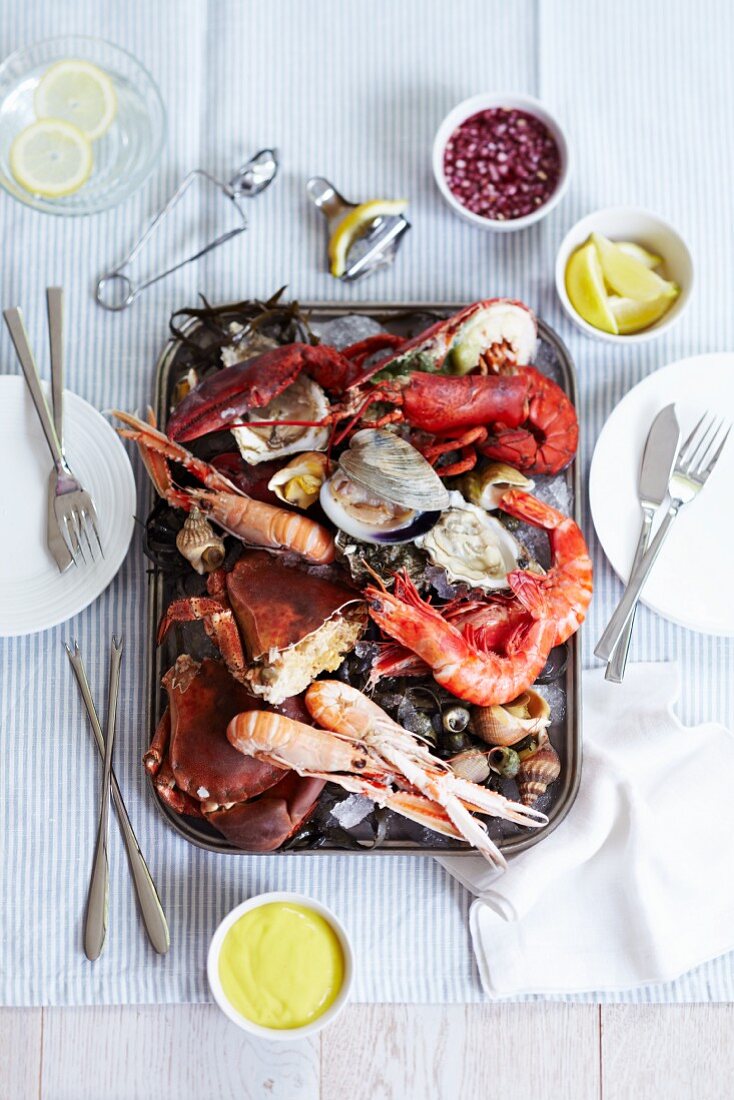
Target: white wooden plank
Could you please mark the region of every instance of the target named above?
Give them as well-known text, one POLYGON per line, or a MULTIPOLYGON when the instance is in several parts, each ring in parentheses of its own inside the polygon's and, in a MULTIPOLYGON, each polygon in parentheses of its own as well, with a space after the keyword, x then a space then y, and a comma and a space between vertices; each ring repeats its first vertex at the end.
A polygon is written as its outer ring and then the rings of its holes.
POLYGON ((0 1095, 17 1100, 39 1100, 42 1029, 42 1010, 38 1008, 23 1009, 13 1008, 0 1008, 0 1095))
POLYGON ((232 1100, 319 1100, 319 1055, 318 1036, 313 1042, 263 1042, 246 1036, 213 1005, 45 1009, 44 1022, 41 1100, 151 1100, 199 1100, 203 1097, 232 1100))
POLYGON ((599 1095, 598 1008, 584 1005, 409 1006, 352 1006, 322 1037, 322 1100, 445 1100, 508 1100, 533 1100, 557 1094, 567 1100, 595 1100, 599 1095))
POLYGON ((734 1048, 731 1039, 734 1028, 734 1004, 702 1004, 698 1005, 634 1005, 602 1006, 602 1089, 604 1100, 626 1100, 633 1096, 654 1100, 726 1100, 734 1094, 734 1048))

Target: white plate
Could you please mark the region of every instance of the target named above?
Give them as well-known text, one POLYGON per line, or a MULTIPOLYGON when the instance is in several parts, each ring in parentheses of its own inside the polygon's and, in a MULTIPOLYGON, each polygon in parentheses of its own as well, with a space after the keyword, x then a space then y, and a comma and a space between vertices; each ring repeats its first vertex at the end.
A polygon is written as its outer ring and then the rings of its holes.
POLYGON ((126 555, 133 532, 136 495, 134 476, 125 449, 111 425, 90 405, 72 392, 64 391, 65 449, 71 468, 94 499, 104 557, 81 567, 71 566, 62 576, 46 547, 47 486, 51 460, 38 418, 21 376, 0 376, 0 468, 3 472, 0 503, 0 636, 15 636, 37 632, 62 623, 88 606, 101 594, 118 571, 126 555))
MULTIPOLYGON (((639 469, 648 430, 657 411, 674 401, 684 440, 704 411, 709 410, 730 419, 734 417, 734 353, 718 353, 692 357, 670 364, 644 379, 625 396, 608 419, 598 439, 591 466, 589 493, 594 524, 603 548, 615 572, 626 582, 630 571, 639 532, 641 515, 636 494, 639 469)), ((681 626, 705 633, 734 636, 734 586, 727 580, 726 569, 734 547, 734 509, 731 502, 734 483, 734 441, 732 437, 699 497, 682 509, 669 534, 644 591, 642 602, 665 618, 681 626)))

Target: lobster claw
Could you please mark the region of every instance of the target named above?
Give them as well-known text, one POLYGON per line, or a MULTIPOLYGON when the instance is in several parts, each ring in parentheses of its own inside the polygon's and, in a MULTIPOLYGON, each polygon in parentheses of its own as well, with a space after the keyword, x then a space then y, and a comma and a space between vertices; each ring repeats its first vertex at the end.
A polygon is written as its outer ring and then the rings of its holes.
POLYGON ((269 350, 256 357, 226 368, 207 378, 192 389, 174 410, 168 420, 167 433, 172 440, 186 442, 211 432, 224 430, 245 417, 252 410, 265 407, 294 382, 304 370, 325 390, 341 392, 349 382, 355 366, 335 349, 326 345, 313 346, 302 343, 293 343, 269 350))

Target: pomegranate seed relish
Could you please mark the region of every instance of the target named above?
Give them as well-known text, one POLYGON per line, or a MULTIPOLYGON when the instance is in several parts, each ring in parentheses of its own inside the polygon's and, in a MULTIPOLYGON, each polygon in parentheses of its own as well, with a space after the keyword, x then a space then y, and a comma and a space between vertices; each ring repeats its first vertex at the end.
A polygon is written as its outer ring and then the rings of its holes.
POLYGON ((532 114, 516 109, 492 108, 480 112, 465 120, 450 136, 444 152, 444 172, 447 184, 455 198, 471 212, 491 220, 509 220, 525 216, 547 202, 558 184, 561 170, 561 160, 557 143, 545 124, 532 114))

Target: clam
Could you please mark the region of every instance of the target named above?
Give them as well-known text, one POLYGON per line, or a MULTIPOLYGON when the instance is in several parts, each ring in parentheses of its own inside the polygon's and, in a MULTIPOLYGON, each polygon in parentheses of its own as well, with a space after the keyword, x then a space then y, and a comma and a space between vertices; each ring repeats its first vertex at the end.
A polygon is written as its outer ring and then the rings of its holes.
POLYGON ((211 573, 222 565, 225 555, 225 547, 222 538, 218 536, 209 522, 197 507, 193 507, 176 538, 177 549, 199 574, 211 573))
POLYGON ((526 550, 501 522, 476 505, 467 502, 459 492, 454 491, 449 494, 449 506, 429 532, 416 539, 416 545, 425 551, 433 564, 442 567, 452 583, 461 582, 487 590, 507 588, 507 574, 522 564, 526 568, 529 560, 526 550))
POLYGON ((531 689, 527 689, 517 699, 505 704, 486 707, 473 707, 472 712, 472 726, 476 736, 487 743, 503 746, 513 745, 529 735, 543 732, 550 723, 550 706, 543 697, 531 689))
POLYGON ((471 503, 490 511, 498 509, 503 494, 510 489, 520 489, 526 492, 532 491, 535 483, 513 467, 501 462, 494 462, 485 466, 480 470, 472 470, 460 479, 459 486, 464 497, 471 503))
POLYGON ((323 426, 304 426, 304 422, 320 425, 327 420, 330 409, 328 400, 322 388, 305 374, 301 374, 296 380, 266 405, 247 413, 245 419, 253 421, 253 427, 246 424, 231 429, 243 459, 251 465, 292 454, 307 451, 324 451, 328 444, 330 429, 328 423, 323 426), (298 421, 303 423, 268 423, 266 422, 298 421))
POLYGON ((490 773, 490 768, 487 758, 487 753, 477 749, 471 748, 457 754, 447 761, 455 775, 471 782, 481 784, 486 781, 490 773))
POLYGON ((313 451, 298 455, 271 477, 267 486, 280 500, 306 510, 318 499, 320 490, 328 472, 329 462, 327 456, 322 452, 313 451))
POLYGON ((412 445, 392 432, 381 429, 363 429, 353 436, 349 447, 339 458, 338 469, 321 488, 320 499, 323 510, 336 526, 356 539, 373 544, 409 542, 429 530, 438 521, 441 511, 448 506, 449 494, 433 468, 412 445))
POLYGON ((520 754, 521 758, 520 766, 516 778, 520 800, 523 805, 529 806, 534 804, 545 792, 548 786, 558 778, 561 768, 559 756, 547 738, 538 747, 535 751, 528 755, 520 754))

